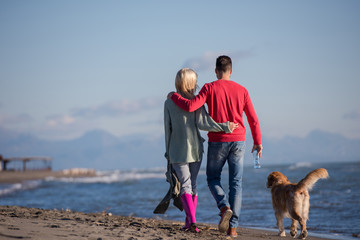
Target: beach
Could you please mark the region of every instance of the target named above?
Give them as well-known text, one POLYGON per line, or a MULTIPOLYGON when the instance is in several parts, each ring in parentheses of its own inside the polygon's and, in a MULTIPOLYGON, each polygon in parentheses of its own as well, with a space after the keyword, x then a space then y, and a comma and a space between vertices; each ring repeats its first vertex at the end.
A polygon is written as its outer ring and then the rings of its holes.
MULTIPOLYGON (((294 239, 289 236, 283 238, 277 237, 277 232, 244 228, 238 228, 237 231, 239 235, 237 238, 231 238, 218 231, 215 225, 199 223, 199 233, 185 232, 180 230, 183 222, 174 221, 131 217, 117 216, 107 212, 85 214, 80 212, 75 212, 68 210, 47 210, 35 208, 28 208, 16 206, 0 206, 0 239, 50 239, 54 240, 59 239, 83 239, 94 240, 117 239, 134 240, 138 239, 149 240, 192 239, 204 240, 219 239, 240 239, 244 240, 267 239, 294 239)), ((323 238, 309 236, 307 239, 327 239, 323 238)))
MULTIPOLYGON (((0 172, 0 239, 189 239, 231 239, 218 232, 217 225, 219 218, 216 205, 206 184, 206 174, 202 170, 198 177, 198 188, 201 194, 198 201, 197 217, 200 233, 181 232, 185 214, 177 209, 171 201, 166 214, 153 214, 154 209, 168 191, 168 184, 165 180, 163 169, 158 169, 119 171, 92 171, 84 169, 72 169, 60 171, 0 172)), ((320 181, 311 192, 311 206, 308 224, 308 239, 355 239, 359 237, 359 219, 356 210, 359 206, 358 171, 358 164, 341 164, 327 165, 331 178, 325 181, 320 181)), ((297 168, 293 166, 276 166, 257 170, 250 168, 246 169, 241 217, 237 231, 239 235, 238 239, 292 239, 289 234, 290 220, 284 219, 287 237, 281 238, 277 236, 276 221, 272 207, 270 193, 264 186, 264 180, 269 173, 275 169, 286 173, 290 179, 301 179, 303 174, 319 166, 297 168)))

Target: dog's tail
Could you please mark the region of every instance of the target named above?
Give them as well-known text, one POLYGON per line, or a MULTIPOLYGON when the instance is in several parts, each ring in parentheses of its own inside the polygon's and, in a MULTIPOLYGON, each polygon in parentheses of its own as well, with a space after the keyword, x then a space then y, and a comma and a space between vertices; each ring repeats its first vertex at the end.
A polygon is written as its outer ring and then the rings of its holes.
POLYGON ((298 189, 302 189, 311 190, 315 183, 320 179, 325 179, 329 177, 327 170, 323 168, 319 168, 319 169, 314 170, 307 174, 307 176, 298 183, 297 187, 298 189))

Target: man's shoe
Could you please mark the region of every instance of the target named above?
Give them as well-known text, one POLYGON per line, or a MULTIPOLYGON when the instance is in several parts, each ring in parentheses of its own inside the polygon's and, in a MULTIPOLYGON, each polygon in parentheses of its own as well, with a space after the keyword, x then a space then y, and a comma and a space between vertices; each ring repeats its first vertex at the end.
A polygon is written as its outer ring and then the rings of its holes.
POLYGON ((236 228, 229 228, 227 232, 227 236, 233 237, 237 237, 238 235, 236 231, 236 228))
POLYGON ((221 218, 219 223, 218 226, 219 231, 223 233, 227 231, 229 227, 229 221, 232 216, 233 212, 232 211, 229 207, 226 206, 220 209, 221 213, 221 218))

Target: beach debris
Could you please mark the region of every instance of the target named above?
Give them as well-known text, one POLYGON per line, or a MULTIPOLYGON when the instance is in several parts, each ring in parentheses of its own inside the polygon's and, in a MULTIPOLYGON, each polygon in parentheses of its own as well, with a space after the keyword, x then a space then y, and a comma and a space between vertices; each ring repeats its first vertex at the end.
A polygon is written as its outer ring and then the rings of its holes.
POLYGON ((60 228, 60 226, 58 225, 52 224, 54 225, 50 225, 50 228, 60 228))
POLYGON ((113 214, 110 215, 110 212, 108 215, 107 211, 111 208, 110 207, 106 207, 101 213, 102 216, 110 216, 113 214))
POLYGON ((132 226, 139 227, 143 226, 142 225, 142 224, 138 222, 132 222, 128 225, 132 226))
POLYGON ((106 224, 104 223, 100 220, 94 223, 98 226, 103 226, 106 224))

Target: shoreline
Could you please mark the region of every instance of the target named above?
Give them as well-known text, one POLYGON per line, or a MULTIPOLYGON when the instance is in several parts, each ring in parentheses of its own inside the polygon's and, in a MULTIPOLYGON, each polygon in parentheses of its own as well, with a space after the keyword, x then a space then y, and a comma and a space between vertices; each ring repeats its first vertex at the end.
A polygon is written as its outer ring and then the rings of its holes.
POLYGON ((23 181, 40 180, 45 179, 50 177, 54 178, 73 177, 89 177, 96 176, 96 171, 92 169, 78 168, 71 168, 73 169, 59 170, 61 171, 41 170, 16 171, 1 171, 0 174, 0 184, 11 184, 22 183, 23 181))
MULTIPOLYGON (((286 237, 279 237, 276 230, 272 231, 268 229, 251 228, 237 227, 238 237, 234 238, 227 237, 226 234, 218 232, 216 225, 210 224, 198 223, 199 233, 184 232, 180 230, 183 222, 150 218, 129 217, 123 216, 116 216, 106 212, 96 213, 89 213, 75 212, 68 210, 48 210, 15 206, 0 206, 0 239, 20 239, 24 238, 33 239, 87 239, 91 240, 108 239, 125 239, 132 240, 139 239, 150 240, 161 239, 165 240, 176 239, 196 239, 200 240, 223 239, 240 239, 244 240, 267 239, 293 239, 288 232, 286 237)), ((330 239, 328 235, 315 236, 310 232, 308 238, 313 240, 330 239)), ((345 239, 340 237, 331 239, 345 239)))

